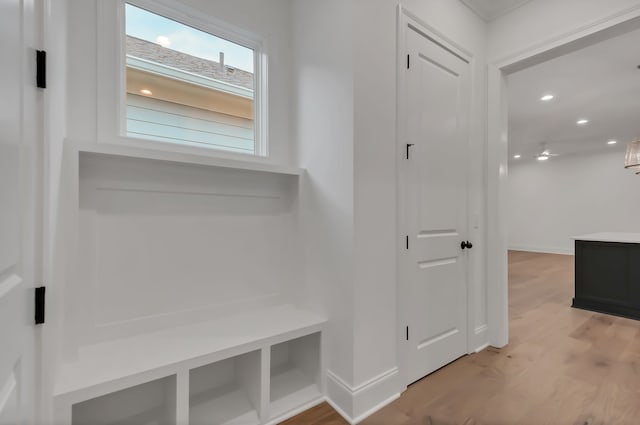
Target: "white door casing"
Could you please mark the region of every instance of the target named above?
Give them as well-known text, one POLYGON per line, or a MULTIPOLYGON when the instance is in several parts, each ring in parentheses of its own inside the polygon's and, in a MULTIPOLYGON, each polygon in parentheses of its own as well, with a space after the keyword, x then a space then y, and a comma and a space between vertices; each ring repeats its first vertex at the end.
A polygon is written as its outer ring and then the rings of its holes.
POLYGON ((407 335, 407 383, 414 382, 467 353, 468 306, 466 250, 460 244, 467 239, 467 187, 468 120, 470 105, 470 66, 469 62, 428 37, 417 28, 409 25, 406 35, 407 66, 405 94, 405 120, 399 125, 406 125, 406 140, 409 158, 406 162, 404 198, 408 241, 408 260, 403 265, 409 269, 405 274, 405 305, 408 330, 407 335))
POLYGON ((4 60, 0 69, 0 326, 0 425, 31 424, 36 421, 37 391, 39 387, 36 351, 36 331, 34 321, 34 288, 41 277, 41 214, 42 204, 41 193, 42 147, 40 142, 42 134, 41 95, 36 87, 36 47, 39 35, 39 23, 40 3, 35 0, 0 0, 0 51, 4 60))

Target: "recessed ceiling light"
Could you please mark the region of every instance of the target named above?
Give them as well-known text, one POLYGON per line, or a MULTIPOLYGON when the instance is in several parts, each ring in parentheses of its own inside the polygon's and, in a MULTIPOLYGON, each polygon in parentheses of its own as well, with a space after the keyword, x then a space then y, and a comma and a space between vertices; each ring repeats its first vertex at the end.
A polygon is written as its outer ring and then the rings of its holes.
POLYGON ((613 145, 617 144, 617 141, 615 140, 611 140, 606 143, 609 145, 613 145))
POLYGON ((589 123, 589 120, 587 119, 581 119, 577 121, 577 124, 580 125, 585 125, 589 123))
POLYGON ((140 93, 144 95, 149 96, 153 95, 152 91, 148 89, 142 89, 141 88, 140 93))
POLYGON ((550 94, 546 94, 541 97, 541 101, 548 102, 554 99, 555 97, 554 95, 550 94))
POLYGON ((517 154, 512 158, 516 159, 520 159, 521 157, 521 155, 519 154, 517 154))
POLYGON ((537 160, 540 161, 547 161, 549 158, 550 157, 545 155, 541 155, 537 157, 537 160))

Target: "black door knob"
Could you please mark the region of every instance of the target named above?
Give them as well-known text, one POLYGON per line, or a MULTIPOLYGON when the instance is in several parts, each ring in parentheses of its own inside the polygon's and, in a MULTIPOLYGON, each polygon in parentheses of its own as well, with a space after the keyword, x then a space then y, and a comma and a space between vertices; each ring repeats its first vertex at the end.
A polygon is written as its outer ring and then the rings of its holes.
POLYGON ((468 241, 462 241, 461 244, 461 249, 471 249, 473 246, 473 244, 468 241))

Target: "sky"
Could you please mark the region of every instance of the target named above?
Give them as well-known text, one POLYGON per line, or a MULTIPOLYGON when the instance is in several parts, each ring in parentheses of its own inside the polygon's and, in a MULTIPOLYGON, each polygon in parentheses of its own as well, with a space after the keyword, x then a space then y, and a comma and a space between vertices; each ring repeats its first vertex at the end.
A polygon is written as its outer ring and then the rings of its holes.
POLYGON ((254 73, 254 55, 252 50, 207 33, 136 7, 126 3, 126 34, 148 41, 194 56, 218 62, 220 52, 224 52, 226 65, 254 73))

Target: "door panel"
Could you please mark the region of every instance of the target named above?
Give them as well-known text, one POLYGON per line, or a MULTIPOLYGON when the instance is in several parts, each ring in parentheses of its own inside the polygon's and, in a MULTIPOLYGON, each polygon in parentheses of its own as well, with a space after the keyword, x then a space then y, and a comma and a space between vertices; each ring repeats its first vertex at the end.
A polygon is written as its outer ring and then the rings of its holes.
POLYGON ((17 382, 18 380, 16 372, 12 371, 8 377, 4 381, 4 385, 0 389, 0 424, 5 425, 20 423, 20 415, 18 399, 19 399, 17 382))
POLYGON ((0 68, 0 172, 0 425, 31 424, 35 421, 35 392, 37 387, 35 370, 34 284, 40 277, 40 257, 37 253, 41 245, 40 230, 42 200, 41 195, 41 120, 40 96, 35 86, 35 50, 38 29, 36 11, 40 4, 32 0, 0 0, 0 51, 5 60, 0 68))
POLYGON ((467 185, 468 115, 470 95, 469 74, 469 63, 409 27, 407 45, 412 64, 407 72, 407 135, 412 145, 408 162, 407 201, 407 220, 409 228, 409 242, 410 270, 408 274, 409 320, 409 383, 417 380, 465 354, 467 350, 467 311, 466 256, 460 244, 467 236, 467 185))

